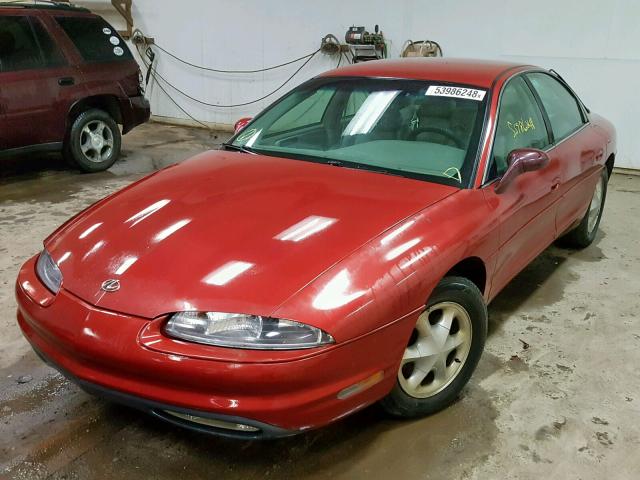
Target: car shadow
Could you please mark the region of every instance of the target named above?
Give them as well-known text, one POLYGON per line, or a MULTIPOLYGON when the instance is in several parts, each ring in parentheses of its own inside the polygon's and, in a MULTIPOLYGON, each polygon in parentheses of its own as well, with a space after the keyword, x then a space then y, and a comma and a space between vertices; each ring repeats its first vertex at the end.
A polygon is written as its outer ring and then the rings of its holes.
POLYGON ((597 261, 603 257, 602 251, 598 245, 607 235, 603 230, 599 230, 593 243, 585 249, 579 250, 565 248, 558 242, 554 243, 533 260, 530 264, 515 277, 510 282, 494 299, 488 307, 489 319, 489 335, 496 333, 506 321, 520 310, 525 303, 533 308, 551 305, 563 298, 565 288, 568 284, 578 280, 578 276, 569 269, 565 267, 565 263, 571 258, 581 261, 597 261))
POLYGON ((39 177, 44 173, 65 171, 73 169, 69 165, 59 153, 34 153, 32 154, 21 154, 13 156, 0 157, 0 181, 15 180, 27 180, 39 177))
MULTIPOLYGON (((101 446, 101 451, 92 451, 84 455, 85 461, 91 464, 94 454, 106 459, 113 455, 125 461, 146 458, 139 466, 152 478, 175 478, 171 468, 178 468, 178 473, 188 472, 189 478, 261 479, 266 478, 360 478, 368 476, 365 472, 376 473, 384 477, 396 474, 401 478, 416 478, 422 476, 427 466, 439 479, 451 473, 452 466, 459 464, 459 450, 455 444, 463 438, 468 461, 479 461, 482 456, 490 453, 498 433, 495 422, 498 414, 488 394, 478 386, 478 380, 473 380, 459 400, 445 410, 425 418, 402 420, 391 418, 376 404, 325 427, 295 436, 281 439, 254 441, 233 440, 181 429, 146 415, 138 416, 137 422, 114 435, 119 440, 112 446, 101 446), (118 448, 117 453, 110 453, 111 448, 118 448)), ((130 418, 137 414, 126 407, 108 405, 106 419, 130 418)))

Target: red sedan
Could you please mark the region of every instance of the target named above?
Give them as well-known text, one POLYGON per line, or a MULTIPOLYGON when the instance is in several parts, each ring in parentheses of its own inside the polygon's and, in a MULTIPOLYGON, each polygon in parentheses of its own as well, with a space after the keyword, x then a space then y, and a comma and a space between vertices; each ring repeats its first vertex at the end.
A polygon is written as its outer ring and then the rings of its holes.
POLYGON ((408 418, 432 413, 452 403, 469 379, 481 356, 487 332, 487 303, 540 252, 558 238, 575 247, 588 247, 597 232, 616 151, 615 132, 611 124, 589 110, 558 74, 537 67, 503 63, 425 59, 367 62, 331 71, 302 84, 247 123, 220 151, 207 152, 158 172, 102 200, 65 223, 44 242, 44 250, 24 265, 17 280, 18 321, 26 337, 40 356, 89 391, 142 409, 175 424, 217 434, 254 438, 284 436, 323 426, 377 401, 391 414, 408 418))

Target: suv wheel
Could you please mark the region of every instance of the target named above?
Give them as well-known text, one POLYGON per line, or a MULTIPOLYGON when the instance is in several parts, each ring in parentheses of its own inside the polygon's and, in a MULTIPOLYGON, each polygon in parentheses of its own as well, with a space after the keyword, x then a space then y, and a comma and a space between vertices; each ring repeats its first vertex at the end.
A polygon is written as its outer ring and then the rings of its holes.
POLYGON ((114 164, 120 154, 121 142, 121 135, 118 125, 110 115, 104 111, 97 109, 90 109, 80 114, 74 121, 70 129, 65 147, 65 156, 82 170, 86 172, 95 172, 105 170, 114 164))

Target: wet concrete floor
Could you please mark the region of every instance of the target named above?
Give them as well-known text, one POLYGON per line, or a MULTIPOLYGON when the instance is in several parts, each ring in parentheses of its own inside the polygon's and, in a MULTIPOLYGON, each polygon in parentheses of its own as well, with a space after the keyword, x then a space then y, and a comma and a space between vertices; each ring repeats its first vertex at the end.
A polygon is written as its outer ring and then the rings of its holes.
POLYGON ((0 460, 0 478, 30 479, 213 478, 243 479, 266 478, 355 479, 400 478, 405 479, 486 478, 633 479, 640 475, 640 330, 638 319, 640 296, 640 177, 616 174, 612 178, 600 234, 593 245, 580 253, 551 246, 511 283, 490 306, 490 329, 486 351, 472 380, 456 405, 424 420, 400 421, 386 417, 375 405, 324 429, 289 439, 266 442, 245 442, 221 439, 176 429, 135 411, 91 397, 43 364, 30 349, 16 326, 13 284, 20 263, 40 249, 43 238, 65 219, 100 198, 154 170, 220 144, 226 134, 150 123, 125 136, 123 158, 107 172, 85 175, 69 169, 57 155, 0 160, 0 460))

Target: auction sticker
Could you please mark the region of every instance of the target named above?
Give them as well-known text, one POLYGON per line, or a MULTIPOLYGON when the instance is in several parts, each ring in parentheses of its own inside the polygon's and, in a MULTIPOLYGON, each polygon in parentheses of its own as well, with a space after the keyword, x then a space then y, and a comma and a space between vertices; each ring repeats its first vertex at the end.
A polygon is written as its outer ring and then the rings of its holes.
POLYGON ((112 45, 118 45, 120 42, 120 40, 115 36, 111 36, 109 40, 112 45))
POLYGON ((106 27, 102 29, 102 32, 106 35, 110 35, 112 33, 111 29, 110 29, 106 27))
POLYGON ((470 89, 472 88, 449 86, 439 86, 433 85, 427 88, 426 95, 429 96, 440 96, 458 98, 469 99, 478 101, 482 101, 486 93, 486 90, 470 89))
POLYGON ((116 47, 113 49, 113 53, 117 56, 122 56, 124 54, 124 50, 120 47, 116 47))

